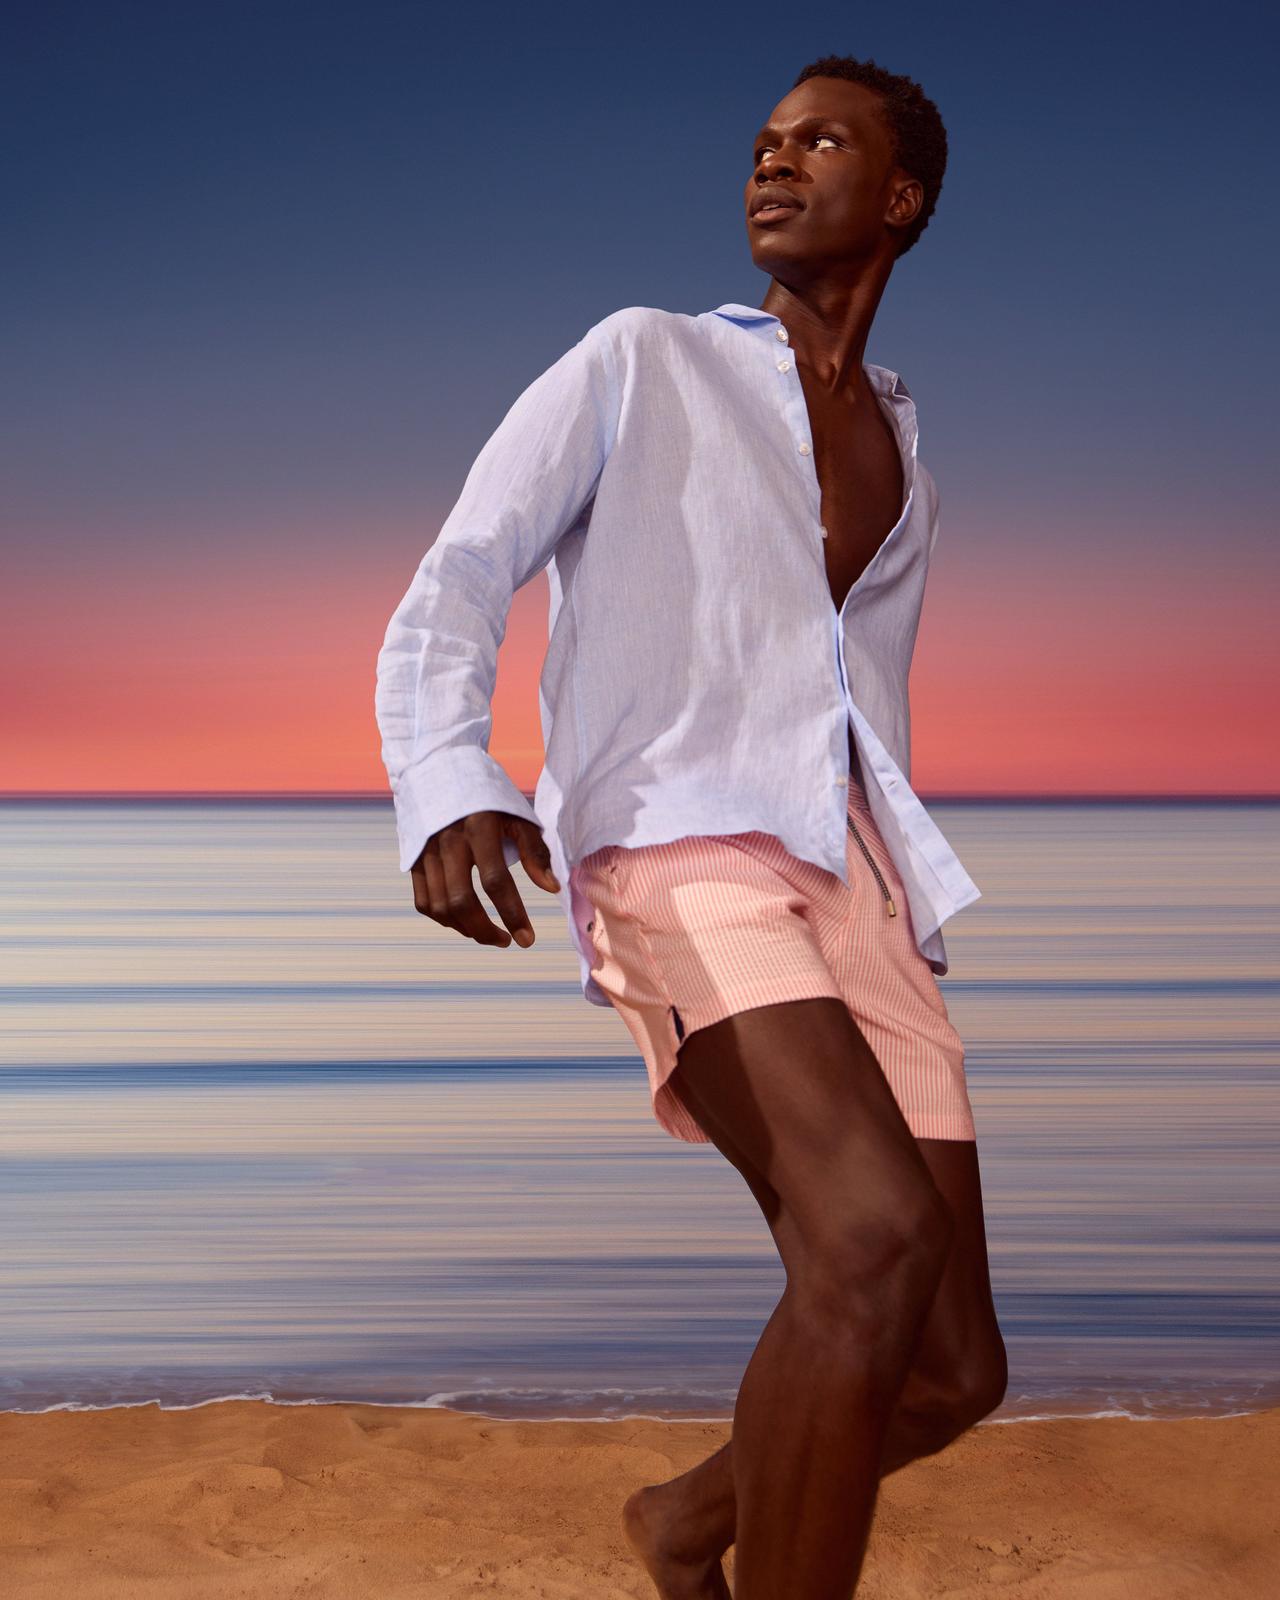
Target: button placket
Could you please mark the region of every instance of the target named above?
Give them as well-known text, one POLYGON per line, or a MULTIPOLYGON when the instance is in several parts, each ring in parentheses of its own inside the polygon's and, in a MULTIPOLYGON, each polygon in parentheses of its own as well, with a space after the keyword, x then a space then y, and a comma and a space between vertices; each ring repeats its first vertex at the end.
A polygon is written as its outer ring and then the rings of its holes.
MULTIPOLYGON (((806 458, 812 458, 812 445, 809 433, 807 407, 799 380, 791 361, 781 360, 776 363, 777 369, 787 380, 784 407, 797 453, 806 458)), ((818 487, 816 473, 806 474, 810 486, 811 498, 818 487)))
MULTIPOLYGON (((813 453, 807 406, 799 376, 791 359, 783 355, 775 363, 776 370, 783 376, 785 385, 784 414, 798 455, 812 461, 813 453)), ((813 523, 824 542, 829 531, 820 523, 821 492, 815 469, 804 473, 813 513, 813 523)), ((774 331, 775 339, 784 345, 788 339, 787 329, 779 325, 774 331)))

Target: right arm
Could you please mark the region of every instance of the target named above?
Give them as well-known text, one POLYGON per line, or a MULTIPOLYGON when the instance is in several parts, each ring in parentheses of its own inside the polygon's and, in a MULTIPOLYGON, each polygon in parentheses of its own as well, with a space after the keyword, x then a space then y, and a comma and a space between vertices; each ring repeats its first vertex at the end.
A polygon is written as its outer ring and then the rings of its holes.
POLYGON ((594 327, 520 394, 476 458, 457 501, 390 620, 376 665, 375 711, 395 809, 401 871, 413 873, 416 908, 484 943, 508 944, 519 929, 533 934, 508 867, 518 858, 545 889, 557 889, 535 811, 488 751, 498 654, 514 593, 547 565, 563 532, 573 525, 592 496, 616 434, 619 397, 608 319, 594 327), (511 934, 490 922, 470 884, 473 863, 511 934))

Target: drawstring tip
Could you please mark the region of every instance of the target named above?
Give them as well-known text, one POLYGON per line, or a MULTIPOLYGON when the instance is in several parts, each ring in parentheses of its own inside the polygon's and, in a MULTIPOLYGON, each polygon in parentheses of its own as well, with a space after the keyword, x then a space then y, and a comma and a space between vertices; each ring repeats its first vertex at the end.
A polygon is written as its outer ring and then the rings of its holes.
POLYGON ((896 908, 891 897, 887 901, 889 917, 893 917, 897 915, 896 908))

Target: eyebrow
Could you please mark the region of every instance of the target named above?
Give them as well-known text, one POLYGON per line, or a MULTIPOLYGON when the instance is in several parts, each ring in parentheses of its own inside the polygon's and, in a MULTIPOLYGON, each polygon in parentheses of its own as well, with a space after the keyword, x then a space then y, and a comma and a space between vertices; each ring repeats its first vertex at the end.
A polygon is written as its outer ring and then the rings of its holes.
MULTIPOLYGON (((795 125, 797 132, 822 124, 833 126, 852 136, 853 130, 837 117, 811 114, 798 120, 795 125)), ((775 135, 780 131, 771 125, 766 125, 757 132, 752 141, 753 147, 770 135, 775 135)))

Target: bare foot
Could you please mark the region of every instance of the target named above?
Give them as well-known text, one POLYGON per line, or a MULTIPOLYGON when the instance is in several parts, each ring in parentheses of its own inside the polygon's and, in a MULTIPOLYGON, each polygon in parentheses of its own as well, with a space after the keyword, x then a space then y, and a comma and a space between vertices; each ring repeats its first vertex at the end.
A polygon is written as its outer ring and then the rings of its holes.
POLYGON ((709 1558, 689 1551, 687 1530, 682 1541, 679 1519, 662 1486, 644 1486, 629 1496, 624 1505, 622 1516, 624 1529, 629 1542, 648 1572, 662 1600, 732 1600, 719 1557, 709 1558))

